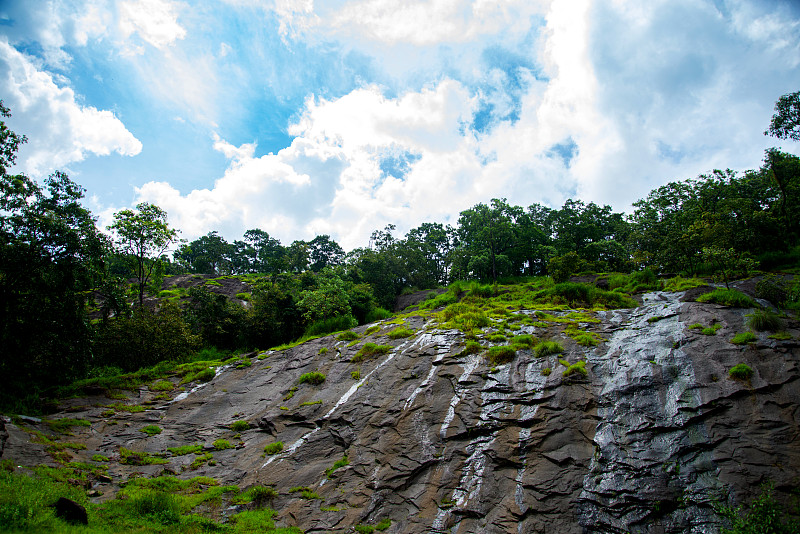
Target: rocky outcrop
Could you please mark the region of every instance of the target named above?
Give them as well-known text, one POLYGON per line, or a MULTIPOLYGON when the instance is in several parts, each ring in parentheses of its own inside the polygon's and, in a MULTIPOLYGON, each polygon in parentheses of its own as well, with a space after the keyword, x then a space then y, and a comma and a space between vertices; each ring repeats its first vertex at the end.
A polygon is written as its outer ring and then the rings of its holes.
MULTIPOLYGON (((273 486, 279 494, 272 504, 282 524, 298 526, 307 532, 352 532, 352 525, 392 520, 388 532, 487 532, 719 532, 721 523, 713 508, 719 502, 737 504, 757 493, 760 482, 773 481, 779 495, 796 485, 800 464, 800 345, 797 324, 789 325, 790 340, 776 340, 759 333, 757 342, 739 347, 728 340, 745 329, 745 310, 681 301, 682 293, 646 293, 638 309, 591 312, 577 325, 604 340, 594 348, 580 345, 564 334, 564 323, 540 321, 515 331, 561 341, 564 351, 539 358, 530 350, 519 350, 511 362, 494 366, 481 354, 465 354, 465 336, 458 330, 442 330, 433 318, 415 315, 381 323, 378 331, 366 334, 367 326, 355 330, 363 337, 354 344, 329 335, 280 352, 263 353, 246 364, 221 368, 214 379, 165 400, 156 400, 157 393, 143 387, 131 401, 149 408, 142 413, 109 412, 101 405, 116 402, 101 397, 69 401, 71 412, 60 416, 89 418, 92 427, 72 429, 88 449, 72 453, 85 462, 95 453, 110 457, 109 481, 95 483, 106 499, 132 472, 155 476, 166 469, 181 476, 207 475, 226 483, 273 486), (131 466, 120 463, 120 447, 165 456, 167 464, 131 466), (350 362, 367 341, 392 346, 386 353, 350 362), (200 443, 206 450, 182 456, 164 454, 168 448, 200 443), (731 379, 727 371, 742 362, 754 370, 750 380, 731 379), (400 321, 415 334, 395 341, 386 336, 400 321), (326 375, 323 384, 300 383, 300 376, 313 371, 326 375), (586 376, 577 371, 565 377, 565 365, 585 360, 586 376), (238 433, 229 428, 235 420, 248 420, 253 428, 238 433), (712 336, 687 326, 721 324, 712 336), (226 438, 234 447, 215 451, 213 441, 226 438), (150 437, 140 429, 156 424, 164 431, 150 437), (278 442, 284 446, 277 454, 265 454, 265 446, 278 442)), ((24 435, 7 421, 4 458, 24 435)), ((564 317, 569 311, 547 312, 564 317)))

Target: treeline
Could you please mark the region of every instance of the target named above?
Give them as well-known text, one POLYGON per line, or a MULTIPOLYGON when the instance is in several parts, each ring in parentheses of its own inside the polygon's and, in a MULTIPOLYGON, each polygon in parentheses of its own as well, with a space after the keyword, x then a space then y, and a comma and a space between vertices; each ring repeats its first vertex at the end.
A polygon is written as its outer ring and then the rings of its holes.
MULTIPOLYGON (((557 282, 583 271, 627 273, 647 269, 659 273, 718 274, 724 279, 761 267, 767 270, 800 263, 800 158, 776 149, 767 150, 762 167, 742 173, 726 170, 662 186, 635 204, 629 216, 595 204, 570 199, 559 209, 536 204, 522 208, 499 198, 462 211, 455 227, 427 221, 399 237, 393 224, 373 232, 367 246, 346 253, 328 234, 307 241, 297 240, 286 246, 263 230, 252 229, 230 244, 215 231, 186 244, 167 223, 167 213, 150 203, 116 213, 108 234, 100 231, 93 216, 81 203, 83 189, 58 171, 40 185, 23 175, 8 174, 20 145, 27 140, 11 131, 0 121, 0 374, 0 404, 6 407, 27 397, 38 398, 41 389, 93 374, 133 369, 167 359, 183 360, 205 345, 225 349, 266 348, 304 336, 345 328, 387 316, 400 292, 442 286, 456 280, 496 281, 513 277, 550 275, 557 282), (183 307, 147 298, 158 293, 165 273, 246 274, 252 287, 247 308, 203 288, 189 290, 190 304, 183 307), (95 310, 96 320, 90 322, 87 310, 95 310)), ((800 116, 800 92, 781 98, 768 133, 779 138, 800 138, 796 121, 784 119, 800 116)), ((0 101, 0 114, 6 118, 9 112, 0 101)))

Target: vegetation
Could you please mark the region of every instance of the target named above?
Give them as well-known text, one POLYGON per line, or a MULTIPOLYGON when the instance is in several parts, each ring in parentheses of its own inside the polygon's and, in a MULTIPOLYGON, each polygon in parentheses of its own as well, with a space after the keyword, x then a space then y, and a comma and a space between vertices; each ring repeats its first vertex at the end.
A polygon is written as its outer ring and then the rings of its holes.
POLYGON ((217 439, 212 444, 215 450, 223 450, 233 448, 233 446, 228 440, 224 439, 217 439))
POLYGON ((729 376, 734 379, 749 380, 753 374, 753 370, 746 364, 741 363, 736 365, 729 370, 729 376))
POLYGON ((487 351, 486 356, 492 365, 500 365, 512 361, 516 354, 516 350, 510 346, 504 345, 502 346, 498 346, 492 347, 487 351))
POLYGON ((249 429, 250 427, 249 422, 242 420, 237 420, 230 425, 230 429, 236 432, 241 432, 249 429))
POLYGON ((534 347, 534 352, 537 357, 543 357, 547 355, 554 354, 558 354, 563 352, 564 350, 563 346, 559 343, 555 341, 542 341, 534 347))
POLYGON ((753 313, 748 315, 748 319, 747 323, 750 328, 757 331, 781 331, 784 327, 784 323, 780 316, 771 310, 761 309, 756 309, 753 313))
POLYGON ((361 348, 351 359, 351 362, 358 363, 364 360, 365 358, 388 353, 393 348, 389 345, 380 345, 370 342, 366 342, 361 348))
POLYGON ((163 431, 161 428, 155 425, 149 425, 140 429, 140 431, 145 433, 151 436, 159 434, 163 431))
POLYGON ((333 473, 337 470, 345 466, 349 465, 349 460, 346 454, 341 459, 336 461, 331 468, 326 469, 326 475, 328 478, 332 478, 333 473))
POLYGON ((269 443, 265 447, 264 451, 266 455, 274 455, 279 453, 283 450, 284 446, 283 442, 278 441, 278 442, 269 443))
POLYGON ((717 289, 702 295, 697 298, 698 302, 714 303, 732 307, 745 308, 755 307, 755 302, 751 299, 739 291, 734 289, 717 289))
POLYGON ((729 522, 731 529, 723 528, 723 534, 794 534, 800 531, 800 525, 796 519, 789 517, 783 508, 774 498, 772 494, 773 488, 771 484, 767 484, 762 487, 760 495, 753 499, 748 508, 741 506, 734 508, 727 506, 718 506, 715 511, 729 522))
POLYGON ((750 343, 757 341, 757 337, 751 332, 746 332, 735 335, 730 341, 731 343, 739 345, 750 343))
POLYGON ((324 374, 317 372, 308 372, 310 373, 305 373, 300 376, 297 383, 299 384, 308 383, 313 385, 317 385, 321 384, 325 381, 326 377, 324 374))

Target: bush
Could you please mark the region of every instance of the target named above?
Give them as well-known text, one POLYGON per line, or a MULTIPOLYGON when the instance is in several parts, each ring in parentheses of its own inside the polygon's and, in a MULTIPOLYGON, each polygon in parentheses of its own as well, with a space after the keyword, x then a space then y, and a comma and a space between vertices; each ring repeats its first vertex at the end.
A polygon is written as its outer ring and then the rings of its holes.
POLYGON ((309 372, 301 375, 298 380, 298 384, 309 383, 313 385, 317 385, 321 384, 325 381, 326 377, 324 374, 317 372, 309 372))
POLYGON ((699 296, 696 302, 709 303, 714 303, 732 307, 745 308, 756 307, 755 303, 748 297, 739 291, 734 289, 717 289, 699 296))
POLYGON ((342 315, 333 317, 321 319, 314 322, 304 331, 304 336, 319 336, 334 332, 345 330, 348 330, 358 325, 358 321, 351 315, 342 315))
POLYGON ((250 426, 249 422, 242 420, 237 420, 230 425, 231 430, 238 432, 249 430, 250 426))
POLYGON ((760 309, 756 309, 753 313, 748 315, 748 326, 754 330, 759 331, 781 331, 784 327, 784 323, 778 315, 770 310, 760 309))
POLYGON ((756 283, 755 289, 755 293, 758 298, 764 299, 770 302, 777 307, 784 307, 789 297, 789 284, 781 277, 771 274, 767 274, 763 279, 756 283))
POLYGON ((377 307, 368 311, 365 317, 365 323, 370 323, 390 318, 394 315, 389 311, 381 307, 377 307))
POLYGON ((602 305, 609 308, 631 308, 636 307, 637 303, 624 295, 616 292, 605 291, 594 286, 578 283, 564 282, 540 291, 535 294, 535 298, 541 301, 557 303, 563 302, 573 307, 593 307, 597 305, 602 305))
POLYGON ((576 252, 571 252, 562 256, 553 257, 549 262, 547 268, 547 272, 557 284, 559 283, 566 282, 572 274, 579 271, 579 267, 583 262, 576 252))
POLYGON ((729 370, 729 376, 734 379, 749 380, 753 374, 753 370, 747 364, 739 363, 729 370))
POLYGON ((665 281, 664 290, 668 292, 679 292, 705 285, 703 280, 696 278, 683 279, 680 275, 665 281))
POLYGON ((348 330, 336 336, 336 339, 342 341, 352 341, 360 338, 360 336, 355 332, 351 330, 348 330))
POLYGON ((751 332, 745 332, 736 335, 730 342, 734 344, 741 345, 757 341, 757 337, 751 332))
POLYGON ((716 509, 717 513, 731 522, 732 529, 722 529, 722 534, 795 534, 800 530, 800 526, 797 522, 787 518, 782 506, 774 500, 771 493, 773 488, 771 484, 767 484, 762 487, 761 494, 751 502, 749 511, 745 513, 742 506, 735 509, 731 507, 720 507, 716 509))
POLYGON ((516 352, 513 347, 507 346, 497 346, 489 348, 486 355, 492 365, 498 365, 510 362, 516 356, 516 352))

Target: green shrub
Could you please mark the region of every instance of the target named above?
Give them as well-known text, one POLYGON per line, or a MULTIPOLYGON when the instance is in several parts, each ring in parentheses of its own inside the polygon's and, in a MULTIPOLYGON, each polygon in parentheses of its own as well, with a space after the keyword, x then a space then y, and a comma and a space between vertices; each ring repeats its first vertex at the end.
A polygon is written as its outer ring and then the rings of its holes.
POLYGON ((167 451, 171 453, 174 456, 179 456, 196 453, 199 453, 204 447, 200 444, 193 444, 189 445, 167 448, 167 451))
POLYGON ((298 384, 308 383, 313 385, 317 385, 321 384, 325 381, 326 377, 324 374, 317 372, 309 372, 301 375, 298 380, 298 384))
POLYGON ((414 331, 411 330, 405 327, 400 327, 393 330, 388 333, 388 337, 393 340, 410 337, 414 335, 414 331))
POLYGON ((770 310, 762 309, 756 309, 753 313, 748 315, 748 326, 754 330, 759 331, 781 331, 784 327, 784 322, 776 313, 770 310))
POLYGON ((753 374, 753 370, 747 364, 739 363, 729 370, 729 376, 734 379, 749 380, 753 374))
POLYGON ((336 336, 336 339, 343 341, 352 341, 360 338, 360 336, 355 332, 351 330, 348 330, 336 336))
POLYGON ((516 352, 512 346, 496 346, 490 348, 487 352, 486 356, 492 365, 498 365, 510 362, 516 356, 516 352))
POLYGON ((563 372, 563 376, 566 377, 570 376, 576 373, 586 376, 589 374, 585 368, 586 362, 581 360, 573 364, 569 365, 565 371, 563 372))
POLYGON ((346 454, 341 459, 336 461, 331 468, 326 469, 326 476, 331 479, 334 472, 342 467, 349 465, 349 460, 346 454))
POLYGON ((554 354, 562 353, 564 350, 563 346, 559 343, 555 341, 543 341, 538 344, 534 347, 534 352, 537 357, 542 357, 547 355, 554 354))
POLYGON ((760 495, 751 502, 749 509, 746 513, 743 506, 734 508, 726 506, 716 507, 715 511, 721 516, 729 521, 731 525, 731 529, 722 528, 722 534, 795 534, 800 531, 800 525, 786 513, 783 508, 772 496, 773 484, 766 484, 762 486, 760 495))
POLYGON ((279 453, 283 450, 284 446, 283 442, 279 441, 275 442, 265 445, 264 452, 268 455, 274 455, 279 453))
POLYGON ((197 372, 186 374, 180 383, 184 384, 196 381, 199 382, 207 382, 211 380, 215 377, 216 373, 215 369, 209 367, 205 367, 197 372))
POLYGON ((472 340, 467 340, 464 349, 457 356, 465 356, 471 354, 476 354, 482 351, 483 347, 478 341, 472 340))
POLYGON ((225 439, 218 439, 213 442, 213 447, 217 450, 223 450, 233 448, 233 444, 232 446, 229 441, 225 439))
POLYGON ((777 333, 767 336, 771 339, 780 340, 788 340, 792 339, 792 335, 787 332, 783 331, 779 332, 775 332, 777 333))
POLYGON ((531 349, 535 345, 537 340, 531 335, 527 334, 523 334, 512 337, 512 344, 517 350, 524 349, 531 349))
POLYGON ((163 431, 162 430, 161 428, 155 425, 148 425, 139 430, 151 436, 159 434, 163 431))
POLYGON ((152 391, 169 391, 173 389, 175 385, 171 381, 167 380, 159 380, 151 385, 149 388, 152 391))
POLYGON ((702 295, 697 298, 697 302, 710 303, 714 303, 731 307, 746 308, 755 307, 755 303, 748 297, 739 291, 734 289, 717 289, 702 295))
POLYGON ((379 345, 371 342, 367 342, 362 347, 351 359, 351 362, 356 363, 363 361, 367 357, 388 353, 393 348, 389 345, 379 345))
POLYGON ((771 274, 767 274, 763 279, 756 283, 755 290, 756 297, 767 300, 777 307, 784 307, 789 297, 789 284, 781 277, 771 274))
POLYGON ((367 312, 365 319, 365 323, 370 323, 382 320, 387 319, 393 316, 391 312, 383 308, 378 307, 374 308, 367 312))
POLYGON ((685 279, 680 276, 676 276, 676 277, 666 280, 664 284, 664 290, 668 292, 679 292, 705 285, 704 281, 698 278, 693 278, 685 279))
POLYGON ((236 432, 247 431, 250 427, 249 422, 244 420, 237 420, 230 425, 230 429, 236 432))
POLYGON ((231 501, 234 504, 245 504, 254 503, 257 505, 261 505, 264 503, 270 502, 279 496, 278 492, 274 488, 267 486, 253 486, 240 494, 231 501))
POLYGON ((736 335, 730 342, 734 344, 740 345, 749 343, 757 341, 757 337, 751 332, 745 332, 736 335))
POLYGON ((319 336, 334 332, 345 330, 348 330, 358 325, 358 321, 351 315, 342 315, 321 319, 314 322, 304 331, 304 336, 319 336))
POLYGON ((633 308, 637 306, 636 302, 622 294, 603 290, 591 285, 569 282, 564 282, 539 291, 534 294, 534 298, 541 302, 551 302, 557 304, 561 303, 566 304, 574 308, 579 307, 585 307, 589 308, 601 305, 608 308, 633 308))

